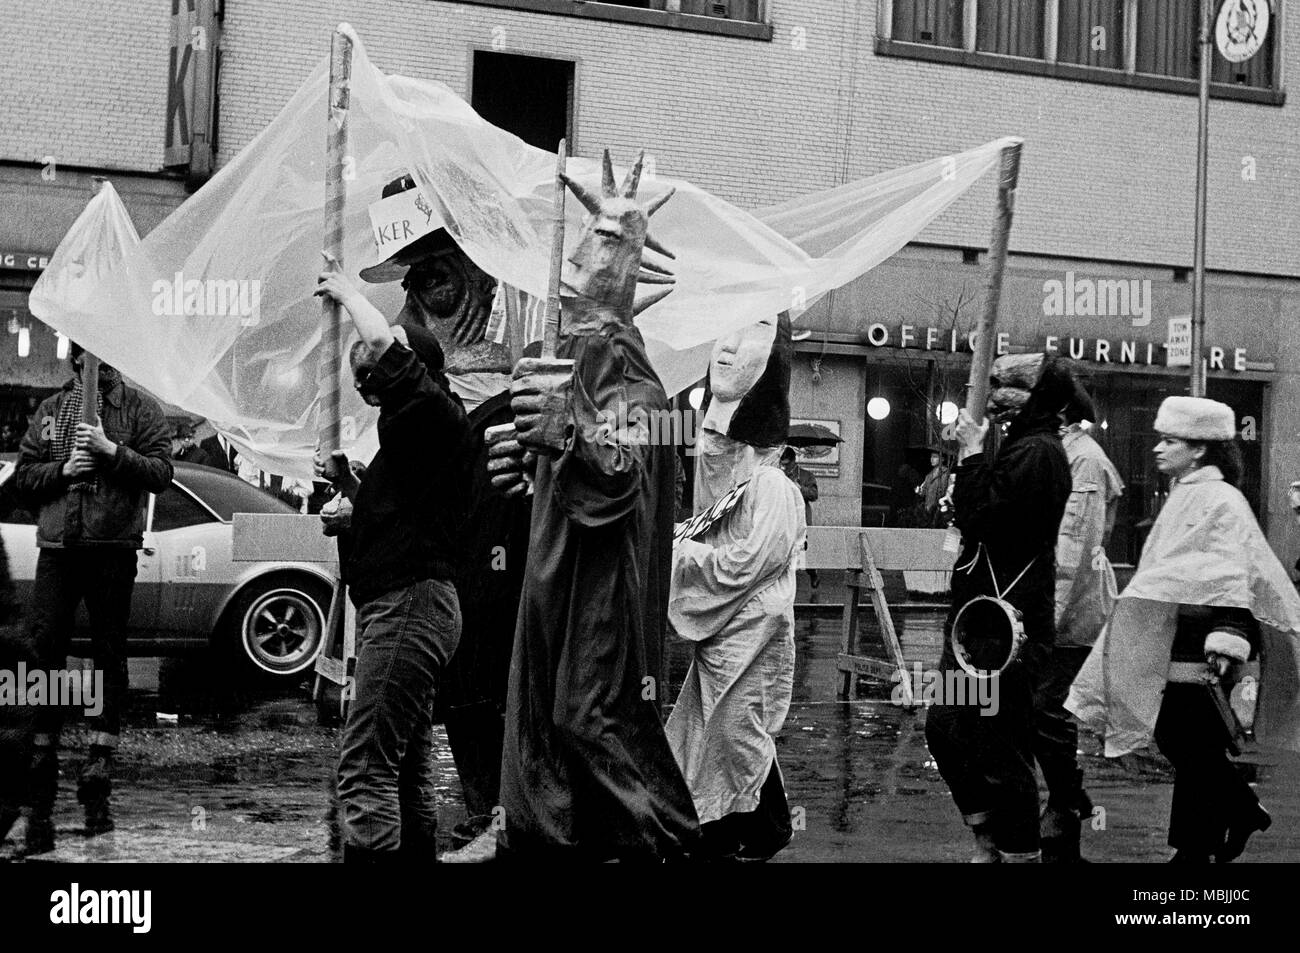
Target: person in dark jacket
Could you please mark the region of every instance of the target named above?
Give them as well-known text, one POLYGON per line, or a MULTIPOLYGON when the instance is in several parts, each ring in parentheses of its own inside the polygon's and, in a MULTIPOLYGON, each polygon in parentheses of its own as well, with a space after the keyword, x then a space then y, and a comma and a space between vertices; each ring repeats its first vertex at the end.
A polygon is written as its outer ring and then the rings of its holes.
POLYGON ((317 294, 332 297, 348 311, 373 361, 356 371, 359 390, 379 401, 379 448, 355 494, 342 575, 357 610, 357 652, 353 694, 341 740, 339 795, 344 811, 344 861, 377 862, 399 858, 432 862, 435 858, 436 811, 433 797, 432 710, 438 678, 455 652, 462 624, 454 580, 461 555, 471 464, 477 455, 461 401, 451 392, 443 371, 443 351, 430 331, 412 324, 395 330, 343 274, 333 268, 321 274, 317 294))
MULTIPOLYGON (((18 493, 39 509, 37 527, 38 560, 31 594, 29 636, 41 666, 48 671, 64 668, 78 605, 84 600, 89 618, 95 675, 104 685, 103 711, 87 720, 91 731, 89 756, 79 775, 78 797, 85 808, 87 831, 98 833, 113 828, 109 807, 112 759, 119 740, 121 713, 128 689, 126 639, 137 563, 136 550, 142 547, 148 493, 166 490, 172 478, 171 430, 157 401, 124 383, 114 367, 100 365, 97 395, 82 392, 82 349, 73 344, 70 356, 76 375, 38 408, 23 439, 14 479, 18 493), (83 400, 97 401, 99 424, 80 423, 83 400)), ((51 815, 57 789, 57 753, 62 714, 52 705, 37 713, 29 778, 31 815, 26 842, 29 854, 54 848, 51 815)))
MULTIPOLYGON (((992 459, 982 451, 989 423, 975 424, 963 410, 956 429, 961 449, 954 493, 957 524, 963 541, 952 577, 952 599, 941 666, 947 685, 962 677, 951 637, 955 617, 967 603, 979 596, 1000 596, 1020 612, 1027 639, 1017 658, 991 680, 996 705, 978 705, 976 687, 929 709, 925 733, 930 749, 962 815, 976 836, 976 861, 1032 862, 1040 859, 1038 790, 1033 758, 1034 716, 1032 692, 1037 670, 1049 660, 1054 642, 1055 549, 1059 525, 1071 490, 1070 468, 1059 435, 1061 412, 1074 397, 1074 376, 1067 362, 1039 354, 1001 357, 994 363, 989 405, 989 419, 1008 424, 1000 449, 992 459)), ((976 635, 965 635, 977 670, 997 670, 1007 656, 1006 646, 991 635, 979 646, 976 635)))

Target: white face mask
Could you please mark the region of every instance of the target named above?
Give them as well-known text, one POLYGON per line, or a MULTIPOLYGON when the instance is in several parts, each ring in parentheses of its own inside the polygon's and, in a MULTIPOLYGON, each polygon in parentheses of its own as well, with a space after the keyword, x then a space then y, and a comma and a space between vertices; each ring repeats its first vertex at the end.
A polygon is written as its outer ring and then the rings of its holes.
POLYGON ((738 401, 750 391, 761 377, 767 365, 776 336, 777 318, 771 317, 719 339, 713 347, 710 368, 710 387, 715 400, 738 401))

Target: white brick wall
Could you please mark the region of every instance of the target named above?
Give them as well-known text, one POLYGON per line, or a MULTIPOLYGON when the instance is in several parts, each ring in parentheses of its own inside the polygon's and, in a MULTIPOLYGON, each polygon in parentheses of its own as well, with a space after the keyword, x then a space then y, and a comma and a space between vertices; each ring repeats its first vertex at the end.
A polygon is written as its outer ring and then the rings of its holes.
MULTIPOLYGON (((227 0, 221 92, 221 160, 227 160, 269 121, 326 50, 331 25, 345 18, 357 28, 377 65, 386 70, 437 79, 466 95, 471 47, 491 47, 494 27, 504 28, 506 50, 570 56, 578 60, 577 153, 592 157, 605 145, 624 158, 642 146, 655 155, 659 172, 684 176, 744 207, 754 207, 1012 133, 1027 138, 1012 248, 1046 254, 1177 265, 1191 264, 1196 105, 1193 97, 880 57, 874 54, 875 4, 870 0, 772 0, 773 43, 429 0, 227 0), (807 48, 795 49, 795 28, 802 29, 807 48)), ((89 9, 75 0, 8 0, 0 49, 0 158, 35 159, 50 153, 67 163, 156 169, 161 162, 166 79, 167 10, 161 0, 105 0, 89 9)), ((1211 104, 1210 267, 1300 277, 1300 108, 1293 98, 1283 109, 1221 100, 1211 104), (1239 173, 1245 155, 1255 157, 1259 180, 1245 184, 1239 173)), ((989 235, 991 182, 986 182, 921 236, 936 243, 983 246, 989 235)), ((1300 63, 1300 29, 1291 28, 1282 57, 1291 73, 1300 63)))

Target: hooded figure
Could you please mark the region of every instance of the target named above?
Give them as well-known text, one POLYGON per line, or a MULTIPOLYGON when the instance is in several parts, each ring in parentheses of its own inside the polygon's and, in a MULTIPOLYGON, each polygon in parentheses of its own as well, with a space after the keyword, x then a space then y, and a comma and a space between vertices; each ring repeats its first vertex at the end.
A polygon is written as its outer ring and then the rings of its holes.
POLYGON ((650 422, 662 436, 669 404, 633 319, 636 281, 648 267, 643 251, 663 249, 647 235, 648 219, 664 199, 643 207, 636 199, 640 162, 617 191, 607 152, 600 196, 569 180, 568 184, 589 212, 563 278, 563 321, 555 358, 525 359, 516 366, 511 398, 519 444, 537 452, 530 543, 509 680, 501 786, 505 825, 497 844, 503 859, 622 860, 660 861, 685 857, 699 848, 699 828, 691 798, 665 737, 655 686, 661 683, 660 650, 665 629, 674 509, 675 450, 670 441, 650 438, 650 422))
MULTIPOLYGON (((992 459, 982 451, 987 425, 975 425, 962 410, 957 426, 961 449, 954 490, 955 515, 963 540, 952 578, 952 605, 945 629, 945 647, 941 663, 947 685, 967 680, 964 690, 929 710, 925 732, 931 751, 961 813, 975 835, 978 861, 1036 861, 1040 858, 1038 792, 1033 762, 1034 712, 1031 693, 1040 669, 1050 658, 1055 638, 1054 609, 1055 553, 1058 529, 1071 489, 1069 465, 1059 435, 1065 409, 1075 396, 1075 378, 1066 360, 1038 355, 1001 356, 993 365, 988 410, 990 420, 1007 426, 1000 448, 992 459), (950 638, 955 617, 967 603, 979 596, 1001 597, 1019 612, 1027 640, 1016 659, 993 679, 992 696, 997 705, 979 706, 973 700, 990 696, 959 670, 950 638)), ((992 660, 985 668, 997 668, 1008 654, 1002 645, 979 646, 979 631, 965 634, 965 647, 992 660)))
POLYGON ((1170 397, 1162 404, 1155 422, 1157 467, 1173 481, 1169 495, 1150 533, 1133 579, 1121 594, 1106 627, 1071 688, 1066 708, 1105 734, 1105 756, 1116 757, 1143 747, 1153 738, 1176 770, 1168 841, 1179 861, 1230 861, 1242 852, 1251 833, 1269 827, 1269 817, 1227 756, 1240 720, 1265 745, 1300 752, 1300 598, 1259 528, 1246 500, 1235 485, 1241 476, 1234 412, 1227 405, 1202 398, 1170 397), (1257 712, 1244 704, 1258 685, 1257 712), (1249 667, 1258 662, 1259 674, 1253 685, 1249 667))
POLYGON ((693 660, 667 725, 668 739, 690 787, 709 853, 726 859, 768 859, 788 843, 793 834, 774 739, 790 707, 794 668, 794 603, 796 566, 807 533, 800 490, 781 471, 778 458, 788 432, 791 328, 784 313, 718 341, 714 347, 702 412, 696 459, 695 505, 697 514, 733 494, 693 537, 675 541, 668 618, 678 636, 694 643, 693 660))

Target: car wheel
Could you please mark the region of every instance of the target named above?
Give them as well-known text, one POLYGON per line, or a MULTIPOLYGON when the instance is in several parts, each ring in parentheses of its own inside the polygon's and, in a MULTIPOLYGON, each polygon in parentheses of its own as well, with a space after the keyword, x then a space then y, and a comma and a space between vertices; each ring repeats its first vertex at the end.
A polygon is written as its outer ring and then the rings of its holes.
POLYGON ((286 677, 300 675, 312 665, 322 646, 330 601, 330 591, 323 583, 282 577, 255 581, 237 597, 228 618, 233 629, 234 641, 241 658, 255 669, 272 675, 286 677))

